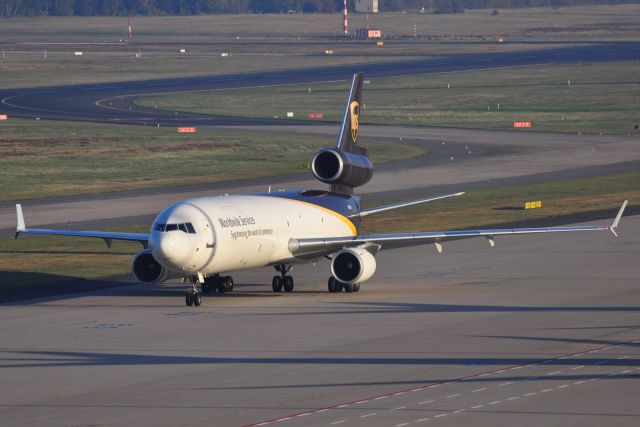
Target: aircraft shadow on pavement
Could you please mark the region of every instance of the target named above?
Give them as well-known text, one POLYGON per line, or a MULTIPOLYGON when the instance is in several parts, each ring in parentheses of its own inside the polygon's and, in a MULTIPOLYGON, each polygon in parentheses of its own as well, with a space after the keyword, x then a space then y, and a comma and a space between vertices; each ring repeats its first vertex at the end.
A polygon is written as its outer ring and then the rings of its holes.
POLYGON ((451 313, 478 312, 640 312, 640 307, 636 306, 532 306, 489 305, 438 304, 379 302, 355 301, 338 301, 334 303, 344 310, 336 310, 336 306, 327 306, 325 310, 302 309, 294 311, 258 313, 259 315, 266 316, 317 315, 328 315, 332 316, 341 315, 367 314, 438 313, 442 312, 451 313))
POLYGON ((86 292, 93 291, 131 284, 124 282, 121 278, 89 279, 45 273, 6 271, 0 271, 0 276, 4 285, 0 289, 0 303, 4 304, 8 303, 12 303, 20 301, 21 305, 35 303, 29 300, 45 297, 51 297, 55 299, 62 298, 68 298, 80 292, 86 292), (16 287, 8 287, 13 284, 16 287))
MULTIPOLYGON (((94 296, 158 297, 165 296, 182 297, 187 289, 187 285, 179 283, 145 284, 135 282, 128 276, 97 279, 85 279, 76 277, 44 273, 5 271, 0 271, 1 283, 18 284, 14 287, 0 288, 0 304, 30 305, 42 302, 41 298, 45 298, 49 301, 53 301, 76 298, 82 293, 99 291, 94 296)), ((270 284, 265 283, 258 284, 252 283, 236 284, 235 288, 238 292, 220 294, 216 293, 204 295, 207 299, 226 298, 265 297, 276 297, 284 295, 272 292, 270 284)), ((295 293, 318 294, 314 291, 296 291, 295 293)))
POLYGON ((365 357, 357 356, 335 357, 256 357, 179 356, 175 355, 112 353, 72 351, 36 350, 15 350, 5 349, 0 354, 0 369, 40 367, 97 366, 177 365, 235 365, 245 364, 268 365, 287 365, 386 366, 485 366, 489 368, 496 366, 511 366, 543 363, 547 366, 573 366, 578 365, 593 366, 640 366, 640 359, 620 359, 613 357, 573 357, 569 359, 543 359, 531 357, 444 357, 440 358, 426 357, 407 358, 403 357, 365 357))
MULTIPOLYGON (((361 387, 384 386, 404 386, 408 388, 422 386, 428 384, 435 384, 448 382, 457 380, 454 378, 427 378, 407 380, 385 381, 359 381, 324 383, 271 384, 259 385, 207 387, 197 387, 193 390, 260 390, 283 389, 324 388, 341 387, 361 387)), ((465 378, 464 383, 483 384, 502 383, 510 381, 515 382, 533 382, 530 375, 522 376, 502 376, 494 378, 479 377, 475 378, 465 378)), ((584 380, 588 380, 594 377, 593 373, 583 375, 575 374, 573 375, 556 375, 544 378, 545 381, 564 382, 570 382, 584 380)), ((640 379, 640 374, 621 374, 614 377, 607 377, 607 379, 640 379)))

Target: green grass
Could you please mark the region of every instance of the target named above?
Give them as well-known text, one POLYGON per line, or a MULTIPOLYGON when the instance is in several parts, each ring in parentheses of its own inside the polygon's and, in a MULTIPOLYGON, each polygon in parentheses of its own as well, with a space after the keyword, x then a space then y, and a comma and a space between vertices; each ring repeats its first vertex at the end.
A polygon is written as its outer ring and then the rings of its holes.
POLYGON ((386 43, 384 47, 377 47, 370 40, 354 43, 335 36, 341 32, 341 14, 202 15, 194 16, 136 16, 131 18, 134 36, 131 42, 126 41, 127 17, 64 17, 2 18, 0 29, 4 59, 0 59, 0 88, 22 87, 214 74, 393 60, 456 53, 487 52, 487 42, 495 42, 499 36, 509 42, 490 46, 498 51, 522 51, 550 47, 528 41, 547 41, 558 42, 618 40, 639 40, 640 34, 637 23, 640 18, 640 9, 636 4, 552 8, 506 9, 493 17, 490 10, 470 10, 460 14, 381 13, 376 15, 354 14, 349 17, 351 29, 368 26, 382 29, 386 43), (324 49, 334 49, 334 56, 323 56, 324 49), (220 52, 231 52, 231 58, 220 58, 220 52), (74 51, 83 51, 83 57, 75 56, 74 51), (142 59, 135 59, 136 52, 142 52, 142 59), (181 48, 187 49, 186 55, 178 53, 181 48), (417 38, 413 39, 414 24, 417 38))
POLYGON ((586 178, 551 181, 534 185, 501 187, 470 192, 462 196, 445 200, 393 211, 384 214, 371 216, 364 219, 362 233, 400 232, 441 230, 476 227, 480 225, 488 225, 513 222, 543 220, 550 217, 618 208, 624 200, 629 200, 631 205, 637 204, 640 199, 640 172, 634 171, 586 178), (525 201, 542 200, 543 208, 524 210, 525 201))
MULTIPOLYGON (((496 70, 373 79, 365 87, 364 98, 365 108, 361 116, 362 123, 371 123, 497 129, 513 129, 513 121, 532 121, 531 131, 549 131, 620 134, 634 131, 633 125, 640 122, 637 101, 640 97, 640 62, 623 62, 619 63, 557 65, 508 68, 496 70)), ((182 111, 255 117, 283 116, 288 111, 293 111, 297 118, 305 118, 308 113, 315 112, 324 113, 326 120, 339 121, 342 108, 342 94, 347 90, 348 82, 326 84, 282 86, 242 90, 223 90, 189 93, 178 95, 146 97, 136 101, 142 105, 182 111)))
MULTIPOLYGON (((619 207, 622 200, 628 199, 633 206, 640 198, 640 172, 628 172, 582 179, 564 180, 525 186, 514 186, 475 191, 459 197, 365 217, 361 234, 399 232, 447 230, 491 225, 516 221, 540 220, 549 217, 595 211, 619 207), (543 200, 543 207, 539 209, 521 210, 526 200, 543 200)), ((50 236, 24 236, 17 240, 0 240, 0 272, 8 279, 0 281, 0 289, 19 286, 46 285, 74 278, 84 278, 88 279, 129 274, 131 255, 142 249, 138 243, 114 242, 113 249, 107 249, 101 240, 50 236)), ((146 232, 150 224, 135 227, 114 229, 118 231, 146 232)), ((624 222, 623 218, 620 231, 624 233, 624 222)))
MULTIPOLYGON (((306 165, 315 151, 321 147, 333 145, 333 140, 317 137, 277 135, 201 129, 196 134, 178 134, 174 128, 26 120, 15 119, 0 123, 0 185, 3 189, 0 200, 10 200, 80 194, 92 194, 106 192, 217 182, 241 179, 303 173, 308 173, 306 165)), ((372 160, 376 163, 413 157, 424 154, 424 150, 405 144, 375 141, 369 144, 372 160)))

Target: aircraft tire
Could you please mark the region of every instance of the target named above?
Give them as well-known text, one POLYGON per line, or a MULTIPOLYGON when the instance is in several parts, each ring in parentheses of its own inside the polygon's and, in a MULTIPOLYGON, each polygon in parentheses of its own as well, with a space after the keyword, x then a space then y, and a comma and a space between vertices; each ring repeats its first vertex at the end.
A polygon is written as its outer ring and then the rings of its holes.
POLYGON ((202 297, 200 293, 194 293, 196 294, 192 294, 192 301, 194 306, 200 306, 202 302, 202 297))
POLYGON ((357 283, 353 285, 353 292, 359 292, 360 288, 360 284, 358 283, 357 283))
POLYGON ((292 276, 285 276, 283 282, 284 291, 288 293, 292 292, 294 288, 294 281, 292 276))
POLYGON ((193 301, 192 297, 192 293, 188 292, 186 295, 185 301, 187 306, 192 306, 194 301, 193 301))
POLYGON ((281 292, 283 285, 282 280, 280 276, 274 276, 272 280, 272 288, 274 292, 281 292))
POLYGON ((346 284, 346 282, 343 286, 346 293, 350 293, 354 292, 354 285, 352 284, 346 284))
POLYGON ((328 288, 329 292, 333 293, 337 293, 342 292, 342 290, 344 286, 344 284, 343 284, 337 280, 336 280, 333 276, 329 278, 328 283, 328 288))
POLYGON ((233 291, 234 287, 234 282, 231 276, 227 276, 224 278, 223 285, 224 286, 226 291, 231 292, 233 291))

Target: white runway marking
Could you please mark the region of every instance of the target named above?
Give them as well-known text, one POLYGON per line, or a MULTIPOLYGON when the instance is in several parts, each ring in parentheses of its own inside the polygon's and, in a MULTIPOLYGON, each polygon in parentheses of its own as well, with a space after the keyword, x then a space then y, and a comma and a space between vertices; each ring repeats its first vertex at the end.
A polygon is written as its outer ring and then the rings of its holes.
MULTIPOLYGON (((416 392, 435 388, 444 385, 455 383, 459 383, 464 380, 502 373, 515 369, 519 369, 525 367, 540 366, 540 365, 564 358, 573 357, 597 352, 601 350, 614 348, 630 344, 620 344, 615 346, 599 349, 594 349, 573 354, 519 366, 492 371, 453 380, 445 381, 437 383, 376 397, 364 399, 357 401, 343 404, 334 407, 321 409, 278 419, 267 421, 261 423, 253 424, 255 426, 262 426, 276 422, 286 421, 294 418, 328 411, 332 409, 342 409, 351 406, 364 403, 403 395, 409 392, 416 392)), ((547 393, 555 390, 567 388, 572 384, 563 384, 553 388, 544 389, 539 392, 532 392, 526 393, 520 396, 512 396, 502 400, 493 401, 487 404, 488 406, 500 404, 505 401, 512 401, 517 400, 522 397, 528 397, 533 396, 539 393, 547 393)), ((633 372, 633 369, 627 369, 618 373, 611 373, 603 376, 593 377, 587 380, 581 380, 572 383, 576 385, 584 384, 588 381, 595 381, 633 372)), ((563 371, 559 370, 542 375, 527 377, 527 381, 543 378, 561 373, 563 371)), ((444 417, 448 414, 456 414, 467 411, 467 409, 459 409, 448 413, 440 413, 432 418, 439 418, 444 417)), ((449 399, 462 396, 463 392, 444 396, 445 399, 449 399)), ((420 402, 417 405, 424 405, 435 402, 436 398, 420 402)), ((516 383, 513 381, 509 381, 498 385, 497 387, 503 387, 516 383)), ((470 391, 476 393, 488 390, 487 386, 470 391)), ((379 413, 370 413, 360 416, 360 418, 368 418, 376 415, 379 413)), ((479 409, 485 407, 485 405, 479 404, 470 407, 469 409, 479 409)), ((406 406, 399 406, 388 411, 397 411, 406 409, 406 406)), ((346 423, 347 419, 331 422, 331 425, 346 423)), ((429 418, 422 418, 414 421, 414 423, 420 423, 429 420, 429 418)), ((585 365, 571 367, 571 370, 578 370, 586 367, 585 365)), ((593 365, 602 365, 608 361, 598 361, 593 365)), ((625 359, 631 357, 628 355, 618 357, 618 359, 625 359)), ((405 426, 410 423, 403 423, 399 426, 405 426)), ((640 370, 640 367, 635 367, 636 370, 640 370)))

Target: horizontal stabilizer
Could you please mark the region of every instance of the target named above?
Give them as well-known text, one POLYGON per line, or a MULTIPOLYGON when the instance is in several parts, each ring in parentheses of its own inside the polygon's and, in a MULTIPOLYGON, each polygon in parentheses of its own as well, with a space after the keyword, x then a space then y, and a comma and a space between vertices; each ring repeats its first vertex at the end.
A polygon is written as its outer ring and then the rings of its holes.
POLYGON ((407 207, 415 205, 429 202, 458 196, 465 194, 464 192, 458 192, 458 193, 440 196, 422 199, 385 205, 369 209, 365 209, 360 212, 360 216, 363 217, 369 215, 383 212, 395 209, 407 207))

